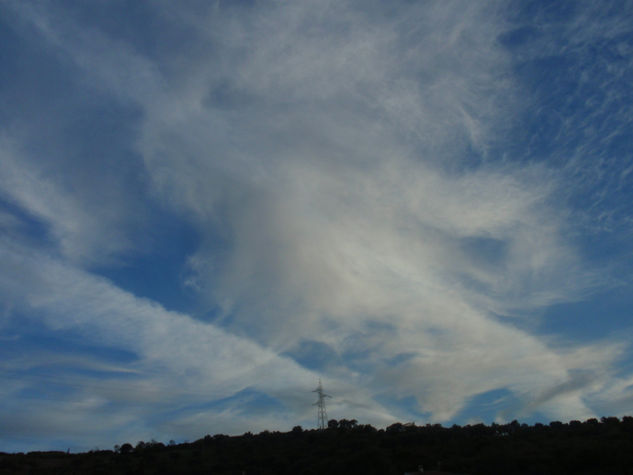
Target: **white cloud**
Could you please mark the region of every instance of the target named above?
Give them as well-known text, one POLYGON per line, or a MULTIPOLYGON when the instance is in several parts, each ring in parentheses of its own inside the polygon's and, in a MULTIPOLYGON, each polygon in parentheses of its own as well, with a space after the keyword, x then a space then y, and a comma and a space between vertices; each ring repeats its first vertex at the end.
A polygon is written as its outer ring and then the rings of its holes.
MULTIPOLYGON (((201 299, 222 308, 221 330, 136 298, 95 277, 23 249, 2 289, 20 296, 52 328, 80 328, 88 336, 93 329, 108 343, 138 350, 150 389, 173 390, 172 383, 156 376, 165 370, 181 387, 219 398, 244 388, 247 381, 282 400, 291 388, 313 384, 315 375, 279 355, 308 339, 324 342, 342 357, 340 364, 327 368, 331 390, 361 406, 338 402, 333 411, 365 415, 372 421, 388 421, 392 414, 409 416, 404 409, 384 409, 375 400, 414 397, 434 421, 451 419, 478 393, 508 387, 521 401, 525 415, 537 410, 559 417, 580 418, 592 413, 587 392, 605 390, 598 382, 574 386, 574 371, 586 370, 592 382, 611 365, 622 349, 611 341, 594 361, 594 348, 579 346, 574 351, 539 337, 497 316, 529 315, 550 304, 576 299, 597 281, 567 237, 569 210, 560 202, 561 176, 545 167, 491 159, 513 116, 526 106, 512 77, 512 61, 497 39, 506 26, 494 4, 427 2, 392 10, 377 4, 361 10, 353 3, 299 2, 233 10, 213 8, 195 17, 169 9, 174 21, 185 22, 203 48, 178 52, 178 58, 166 56, 159 67, 127 45, 98 32, 86 32, 66 19, 60 27, 39 12, 34 21, 46 39, 74 60, 83 77, 114 96, 137 104, 143 113, 136 148, 142 157, 154 197, 189 218, 203 237, 200 249, 189 258, 201 299), (391 361, 404 353, 411 357, 398 365, 391 361), (29 296, 17 283, 40 290, 29 296)), ((50 223, 67 258, 120 252, 127 224, 117 220, 121 207, 105 207, 117 246, 102 251, 101 217, 41 174, 34 162, 24 164, 9 153, 0 176, 2 186, 23 207, 50 223)), ((221 426, 232 417, 231 411, 207 416, 221 426)), ((190 426, 199 413, 173 422, 174 426, 190 426)))
POLYGON ((0 169, 0 192, 22 210, 50 227, 54 243, 58 245, 62 254, 73 261, 92 263, 105 261, 131 248, 132 244, 125 225, 129 223, 129 218, 124 211, 123 203, 118 203, 109 196, 94 196, 88 197, 80 190, 74 189, 54 172, 41 167, 42 157, 31 158, 18 150, 16 145, 3 136, 0 140, 0 155, 2 162, 0 169))
MULTIPOLYGON (((6 267, 12 270, 12 278, 2 279, 2 294, 19 304, 21 309, 28 309, 41 317, 41 321, 52 330, 76 329, 89 341, 99 340, 102 344, 136 351, 144 360, 145 370, 166 371, 180 375, 183 388, 191 383, 209 389, 209 397, 213 397, 213 380, 235 381, 222 387, 220 397, 237 388, 251 377, 255 380, 253 371, 273 370, 274 366, 282 362, 275 354, 205 323, 194 320, 184 315, 167 311, 152 302, 136 298, 103 280, 52 260, 38 253, 29 252, 14 246, 3 246, 1 251, 6 267)), ((290 362, 286 362, 289 366, 283 370, 297 375, 298 382, 307 374, 290 362)))
MULTIPOLYGON (((150 113, 141 144, 148 168, 168 197, 198 218, 201 228, 220 226, 230 245, 221 257, 214 248, 201 249, 193 260, 205 293, 224 306, 231 329, 283 351, 304 337, 324 341, 344 354, 351 340, 368 351, 368 362, 423 348, 427 360, 410 362, 408 372, 392 368, 389 385, 397 395, 418 395, 422 407, 439 420, 453 417, 470 395, 503 386, 532 395, 566 380, 570 365, 538 338, 493 319, 490 313, 509 314, 576 298, 592 278, 564 238, 565 213, 551 210, 550 192, 557 187, 556 178, 544 168, 488 167, 451 171, 452 163, 459 164, 467 142, 485 153, 492 134, 500 132, 516 98, 505 75, 510 63, 495 42, 500 28, 493 17, 467 24, 451 5, 407 12, 407 16, 424 20, 426 27, 412 34, 414 47, 403 48, 403 16, 385 24, 347 8, 326 11, 315 21, 311 4, 297 4, 290 8, 255 10, 244 24, 234 21, 211 30, 225 49, 221 77, 231 85, 211 100, 218 75, 194 63, 197 77, 169 94, 185 97, 191 111, 178 108, 177 120, 153 120, 150 113), (498 256, 477 261, 481 249, 463 249, 464 239, 496 242, 498 256), (399 331, 381 337, 366 328, 373 321, 395 326, 399 331), (435 351, 438 331, 443 334, 441 351, 435 351)), ((580 414, 589 412, 579 398, 571 407, 580 414)), ((213 16, 199 23, 217 25, 213 16)), ((473 13, 480 19, 488 10, 473 13)), ((164 103, 170 111, 175 101, 164 103)))
MULTIPOLYGON (((50 384, 71 390, 70 394, 50 395, 52 404, 62 404, 54 419, 44 416, 42 424, 50 424, 71 439, 75 436, 64 428, 76 424, 75 418, 87 418, 75 431, 87 430, 95 421, 87 413, 109 411, 114 417, 100 432, 101 443, 121 434, 134 432, 130 422, 145 428, 142 433, 136 432, 138 438, 158 427, 144 419, 149 414, 222 399, 246 388, 252 388, 279 399, 285 425, 291 425, 292 419, 312 414, 310 390, 317 379, 317 375, 261 346, 184 315, 167 311, 158 305, 120 290, 106 281, 32 251, 4 242, 0 254, 11 278, 0 279, 0 295, 14 302, 15 310, 31 316, 53 333, 70 331, 81 336, 82 344, 125 350, 137 354, 137 359, 127 363, 112 364, 95 357, 51 355, 45 350, 27 357, 5 361, 3 372, 5 376, 19 371, 26 376, 8 387, 7 401, 21 401, 20 391, 46 382, 46 377, 34 374, 29 379, 28 370, 44 367, 51 376, 50 384), (59 423, 64 419, 64 406, 72 413, 79 404, 82 408, 70 422, 59 423), (107 378, 84 376, 77 370, 109 373, 107 378)), ((29 418, 22 421, 23 429, 30 433, 48 429, 29 418)), ((384 412, 375 402, 367 400, 373 408, 367 414, 384 412)), ((350 384, 339 383, 348 393, 356 391, 350 384)), ((32 403, 42 405, 44 412, 51 410, 50 403, 32 403)), ((14 417, 17 425, 21 420, 19 411, 14 417)), ((194 435, 190 428, 186 435, 194 435)))

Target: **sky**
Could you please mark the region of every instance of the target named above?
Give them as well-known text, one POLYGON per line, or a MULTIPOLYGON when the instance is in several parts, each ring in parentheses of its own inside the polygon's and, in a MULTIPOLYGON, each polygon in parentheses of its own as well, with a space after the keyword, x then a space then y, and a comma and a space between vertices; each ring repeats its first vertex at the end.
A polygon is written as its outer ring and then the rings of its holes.
POLYGON ((633 414, 633 1, 329 1, 39 1, 1 0, 0 5, 0 451, 105 449, 126 442, 195 440, 208 434, 316 427, 315 389, 320 377, 327 394, 327 416, 385 427, 395 422, 455 424, 564 421, 633 414))

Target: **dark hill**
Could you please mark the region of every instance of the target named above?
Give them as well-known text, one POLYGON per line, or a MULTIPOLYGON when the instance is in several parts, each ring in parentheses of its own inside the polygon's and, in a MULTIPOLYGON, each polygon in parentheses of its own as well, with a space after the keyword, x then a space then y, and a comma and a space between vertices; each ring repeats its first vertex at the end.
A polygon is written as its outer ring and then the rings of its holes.
POLYGON ((286 433, 264 431, 257 435, 247 433, 241 436, 209 435, 193 443, 166 445, 155 441, 116 446, 114 451, 95 451, 79 454, 66 454, 62 452, 32 452, 25 454, 0 454, 0 474, 167 474, 176 473, 199 474, 275 474, 362 474, 399 475, 417 470, 419 466, 442 473, 503 474, 633 474, 633 417, 610 417, 582 422, 539 424, 530 426, 514 421, 508 424, 487 426, 482 424, 446 428, 439 425, 416 426, 411 424, 393 424, 384 431, 348 420, 330 421, 329 428, 324 431, 295 429, 286 433))

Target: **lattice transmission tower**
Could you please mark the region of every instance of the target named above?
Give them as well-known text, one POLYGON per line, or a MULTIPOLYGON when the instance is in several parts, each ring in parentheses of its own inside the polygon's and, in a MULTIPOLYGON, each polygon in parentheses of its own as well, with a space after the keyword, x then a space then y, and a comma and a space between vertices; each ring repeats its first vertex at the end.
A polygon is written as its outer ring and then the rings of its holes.
POLYGON ((324 393, 322 386, 321 380, 319 377, 319 383, 317 388, 312 392, 316 392, 318 394, 318 398, 317 402, 312 405, 317 405, 317 425, 320 430, 327 428, 327 415, 325 403, 325 398, 331 398, 332 396, 324 393))

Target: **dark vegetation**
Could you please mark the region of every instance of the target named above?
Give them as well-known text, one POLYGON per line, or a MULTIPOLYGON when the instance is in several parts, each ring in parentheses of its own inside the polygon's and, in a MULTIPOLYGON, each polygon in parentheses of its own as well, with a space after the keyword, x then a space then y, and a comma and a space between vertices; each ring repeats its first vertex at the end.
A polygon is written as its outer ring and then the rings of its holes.
POLYGON ((382 431, 352 420, 331 420, 326 431, 304 430, 298 426, 286 433, 264 431, 256 435, 247 433, 240 436, 210 435, 191 443, 165 445, 159 442, 139 442, 134 446, 128 443, 115 446, 115 450, 95 450, 87 453, 71 454, 60 452, 32 452, 25 454, 0 454, 0 474, 110 474, 166 474, 177 473, 200 474, 381 474, 401 474, 414 471, 422 464, 426 471, 435 470, 452 473, 487 474, 633 474, 633 416, 620 419, 613 417, 565 423, 555 422, 530 426, 514 421, 508 424, 454 426, 450 428, 434 425, 419 426, 397 423, 382 431))

